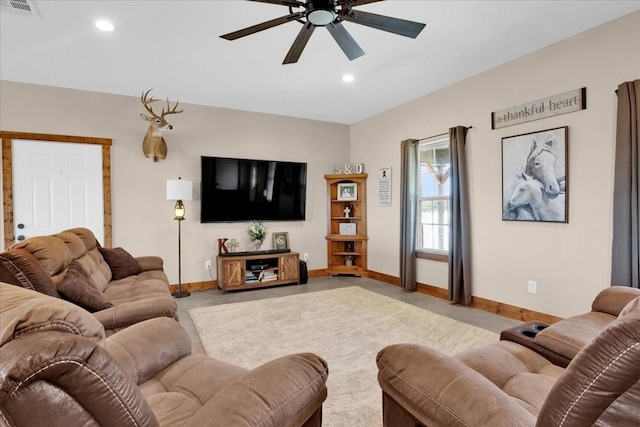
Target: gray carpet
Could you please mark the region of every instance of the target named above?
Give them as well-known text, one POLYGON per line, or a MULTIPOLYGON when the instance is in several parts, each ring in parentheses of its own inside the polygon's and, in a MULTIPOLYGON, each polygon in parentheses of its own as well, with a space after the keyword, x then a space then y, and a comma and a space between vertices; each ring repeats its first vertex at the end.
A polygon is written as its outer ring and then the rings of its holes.
POLYGON ((358 287, 351 287, 193 309, 189 312, 206 353, 211 356, 250 369, 282 355, 299 352, 313 352, 327 360, 329 366, 328 397, 323 409, 325 426, 382 426, 380 389, 377 383, 375 358, 378 351, 389 344, 403 342, 419 343, 449 354, 454 354, 472 346, 495 341, 499 338, 495 333, 469 325, 358 287))

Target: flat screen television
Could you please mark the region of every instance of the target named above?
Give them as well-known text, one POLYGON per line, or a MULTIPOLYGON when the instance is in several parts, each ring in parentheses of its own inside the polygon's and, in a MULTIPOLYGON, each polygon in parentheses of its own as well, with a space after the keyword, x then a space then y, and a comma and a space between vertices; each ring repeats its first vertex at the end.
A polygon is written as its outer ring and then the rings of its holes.
POLYGON ((201 223, 220 222, 231 222, 257 220, 264 221, 301 221, 305 219, 306 190, 306 163, 249 159, 214 157, 201 156, 201 223))

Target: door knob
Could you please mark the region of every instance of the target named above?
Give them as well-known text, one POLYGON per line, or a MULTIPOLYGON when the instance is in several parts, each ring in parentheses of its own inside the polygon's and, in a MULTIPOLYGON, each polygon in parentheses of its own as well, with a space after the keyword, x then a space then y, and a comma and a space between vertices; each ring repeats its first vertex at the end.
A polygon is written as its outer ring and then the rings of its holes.
POLYGON ((18 237, 17 235, 17 240, 20 241, 21 241, 25 240, 25 236, 23 235, 19 235, 18 237))
POLYGON ((17 225, 17 228, 20 229, 24 229, 25 225, 24 227, 24 224, 21 223, 17 225))

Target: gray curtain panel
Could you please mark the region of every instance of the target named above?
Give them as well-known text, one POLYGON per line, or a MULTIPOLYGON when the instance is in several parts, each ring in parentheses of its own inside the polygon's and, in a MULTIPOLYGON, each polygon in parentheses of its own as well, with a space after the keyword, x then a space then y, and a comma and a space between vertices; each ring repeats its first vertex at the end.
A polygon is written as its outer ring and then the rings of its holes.
POLYGON ((616 140, 614 186, 613 223, 612 265, 611 286, 620 286, 639 287, 640 263, 640 234, 639 217, 640 213, 639 196, 640 181, 639 169, 640 97, 640 79, 630 82, 626 82, 618 86, 617 135, 616 140))
POLYGON ((468 195, 467 163, 465 151, 466 132, 469 128, 458 126, 449 130, 451 161, 451 187, 450 208, 451 212, 450 223, 449 267, 448 282, 449 299, 452 303, 469 305, 472 301, 471 286, 471 266, 470 229, 468 195))
POLYGON ((417 209, 417 184, 416 179, 418 167, 418 140, 410 139, 401 142, 401 201, 400 205, 401 209, 400 222, 400 283, 403 290, 408 291, 415 291, 417 287, 416 278, 416 231, 417 209))

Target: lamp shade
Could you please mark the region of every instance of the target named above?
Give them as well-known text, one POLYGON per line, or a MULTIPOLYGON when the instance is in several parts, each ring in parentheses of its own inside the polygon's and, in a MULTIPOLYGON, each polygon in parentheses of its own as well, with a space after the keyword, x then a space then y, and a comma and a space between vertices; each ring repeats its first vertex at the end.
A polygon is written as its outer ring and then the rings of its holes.
POLYGON ((167 180, 166 191, 166 200, 177 200, 188 201, 192 200, 192 188, 193 186, 192 181, 186 180, 176 179, 178 180, 167 180))

